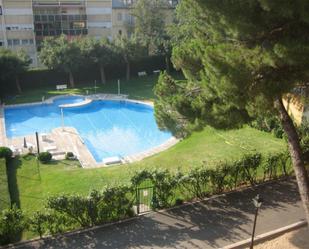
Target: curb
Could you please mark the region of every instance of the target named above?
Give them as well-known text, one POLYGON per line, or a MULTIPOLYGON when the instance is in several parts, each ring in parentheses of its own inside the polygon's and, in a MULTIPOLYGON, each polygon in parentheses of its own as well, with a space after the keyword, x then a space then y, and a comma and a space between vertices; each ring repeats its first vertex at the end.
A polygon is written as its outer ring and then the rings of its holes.
MULTIPOLYGON (((271 231, 263 234, 257 235, 254 239, 254 244, 256 245, 265 241, 271 239, 278 237, 283 234, 306 226, 307 224, 308 223, 304 220, 302 220, 297 222, 271 231)), ((251 242, 251 238, 247 239, 224 247, 220 249, 236 249, 247 248, 250 246, 251 242)))

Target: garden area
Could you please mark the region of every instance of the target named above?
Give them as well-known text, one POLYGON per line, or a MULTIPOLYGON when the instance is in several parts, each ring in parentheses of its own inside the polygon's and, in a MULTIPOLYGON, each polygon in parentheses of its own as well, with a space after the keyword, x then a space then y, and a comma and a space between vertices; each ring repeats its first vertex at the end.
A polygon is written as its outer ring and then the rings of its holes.
POLYGON ((207 128, 200 132, 195 133, 190 137, 180 142, 176 145, 168 150, 136 163, 103 168, 91 169, 82 169, 77 161, 55 161, 48 164, 42 164, 38 162, 35 157, 31 155, 14 159, 10 162, 9 169, 11 182, 10 185, 14 190, 13 192, 12 201, 18 203, 24 211, 30 212, 44 208, 47 197, 63 193, 70 194, 79 194, 86 195, 93 189, 100 190, 107 186, 111 186, 129 184, 130 178, 136 172, 142 169, 146 169, 150 170, 155 168, 166 169, 172 172, 181 171, 187 172, 192 168, 203 165, 203 162, 210 166, 220 161, 230 160, 230 161, 239 159, 245 154, 256 152, 262 153, 263 155, 274 154, 286 150, 286 143, 281 139, 274 138, 271 134, 259 131, 252 128, 247 127, 240 130, 224 131, 215 130, 211 128, 207 128))

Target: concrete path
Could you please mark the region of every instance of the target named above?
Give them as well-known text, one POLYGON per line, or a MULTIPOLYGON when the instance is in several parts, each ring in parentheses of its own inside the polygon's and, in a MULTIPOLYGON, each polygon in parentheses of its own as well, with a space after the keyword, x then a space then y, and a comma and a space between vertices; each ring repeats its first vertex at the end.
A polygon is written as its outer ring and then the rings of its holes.
POLYGON ((87 248, 193 248, 219 248, 250 237, 251 232, 254 209, 251 199, 259 192, 265 199, 258 218, 257 227, 257 234, 263 233, 294 223, 304 218, 304 212, 302 208, 295 181, 287 181, 285 182, 267 184, 259 187, 255 190, 246 190, 241 192, 233 193, 206 201, 200 203, 192 204, 163 212, 149 214, 121 224, 98 229, 82 233, 49 240, 32 242, 32 244, 14 248, 48 248, 53 249, 68 248, 72 249, 87 248))

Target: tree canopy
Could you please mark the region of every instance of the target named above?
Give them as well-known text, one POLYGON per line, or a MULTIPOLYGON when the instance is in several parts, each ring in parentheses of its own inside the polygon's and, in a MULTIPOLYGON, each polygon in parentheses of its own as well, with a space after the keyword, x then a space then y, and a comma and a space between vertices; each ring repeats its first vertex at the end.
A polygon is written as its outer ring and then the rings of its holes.
POLYGON ((156 117, 161 128, 171 130, 176 134, 182 136, 189 134, 193 130, 208 125, 221 128, 233 128, 238 127, 248 122, 258 113, 262 115, 277 115, 280 119, 288 139, 291 154, 302 197, 309 221, 309 189, 308 178, 301 157, 298 137, 295 128, 282 103, 282 98, 295 87, 308 81, 309 71, 309 2, 305 0, 294 1, 290 0, 274 1, 270 0, 239 1, 197 0, 182 0, 177 9, 177 22, 171 32, 174 44, 172 60, 177 69, 181 69, 186 77, 187 82, 178 82, 166 74, 162 75, 155 90, 158 97, 156 105, 156 117))
POLYGON ((67 37, 63 35, 57 38, 52 38, 52 37, 44 39, 40 53, 39 57, 42 63, 46 66, 51 69, 61 70, 69 74, 69 79, 71 87, 74 87, 74 81, 73 72, 77 71, 82 63, 83 59, 80 48, 78 39, 73 39, 71 40, 67 37))
POLYGON ((26 53, 26 52, 22 50, 15 52, 12 51, 7 49, 0 49, 0 85, 1 91, 2 93, 6 92, 9 87, 10 89, 10 84, 15 81, 15 85, 19 93, 22 91, 21 87, 19 83, 19 79, 18 78, 20 74, 26 71, 31 63, 31 59, 30 58, 26 53))
POLYGON ((146 52, 145 48, 136 38, 132 37, 128 37, 119 36, 115 41, 116 50, 120 55, 123 61, 125 62, 126 66, 126 79, 129 80, 130 78, 131 72, 131 63, 133 60, 137 60, 143 57, 144 56, 146 56, 146 52))
POLYGON ((99 66, 101 75, 101 80, 103 84, 106 83, 105 68, 108 65, 112 63, 117 59, 117 55, 116 53, 114 44, 107 39, 104 38, 100 40, 98 40, 90 38, 85 38, 80 40, 81 51, 84 58, 91 63, 95 64, 95 65, 99 66))

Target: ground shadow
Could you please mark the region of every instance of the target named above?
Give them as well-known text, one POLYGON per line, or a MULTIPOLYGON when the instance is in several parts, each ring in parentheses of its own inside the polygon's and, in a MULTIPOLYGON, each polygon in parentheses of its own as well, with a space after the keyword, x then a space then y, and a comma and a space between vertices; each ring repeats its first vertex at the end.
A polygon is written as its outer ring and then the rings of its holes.
POLYGON ((309 240, 308 233, 309 235, 309 230, 308 226, 306 227, 304 227, 293 232, 292 236, 289 240, 291 244, 295 246, 296 248, 301 249, 307 249, 309 244, 309 240))
POLYGON ((17 178, 17 169, 21 167, 22 163, 19 157, 15 157, 7 161, 6 166, 7 164, 7 170, 8 182, 9 190, 11 201, 11 205, 15 205, 14 204, 19 208, 20 208, 20 201, 18 185, 17 178))

